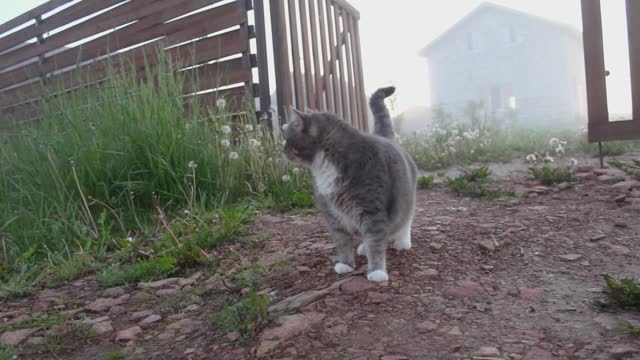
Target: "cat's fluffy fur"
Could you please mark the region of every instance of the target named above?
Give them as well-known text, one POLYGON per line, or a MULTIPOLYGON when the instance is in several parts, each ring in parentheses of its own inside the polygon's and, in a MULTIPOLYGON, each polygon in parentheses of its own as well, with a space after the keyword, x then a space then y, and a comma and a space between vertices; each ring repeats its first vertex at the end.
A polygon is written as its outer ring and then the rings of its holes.
POLYGON ((394 140, 394 134, 389 114, 384 99, 394 93, 395 87, 381 88, 370 97, 370 104, 375 120, 374 134, 367 134, 353 128, 333 114, 294 111, 286 131, 284 153, 289 160, 303 165, 309 168, 313 176, 315 201, 330 227, 337 251, 335 271, 341 273, 353 271, 355 264, 353 244, 353 235, 359 233, 364 242, 358 247, 358 254, 368 256, 368 279, 372 281, 388 281, 386 265, 386 250, 389 243, 397 250, 408 250, 411 246, 411 226, 414 214, 417 170, 413 160, 394 140))

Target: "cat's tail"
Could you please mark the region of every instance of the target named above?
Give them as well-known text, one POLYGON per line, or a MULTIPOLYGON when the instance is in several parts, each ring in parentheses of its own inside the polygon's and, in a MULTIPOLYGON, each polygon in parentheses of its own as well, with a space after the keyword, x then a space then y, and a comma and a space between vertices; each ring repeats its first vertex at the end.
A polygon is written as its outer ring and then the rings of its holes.
POLYGON ((369 102, 370 107, 374 117, 374 134, 383 137, 390 139, 394 139, 394 132, 389 111, 384 101, 388 97, 395 93, 395 87, 391 86, 390 87, 380 88, 371 95, 369 102))

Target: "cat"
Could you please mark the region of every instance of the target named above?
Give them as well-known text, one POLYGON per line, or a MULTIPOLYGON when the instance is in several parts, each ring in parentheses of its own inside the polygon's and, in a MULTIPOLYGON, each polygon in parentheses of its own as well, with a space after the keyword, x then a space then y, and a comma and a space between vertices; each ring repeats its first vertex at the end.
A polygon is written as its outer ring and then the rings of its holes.
POLYGON ((386 250, 390 243, 398 251, 411 249, 411 227, 414 215, 417 171, 414 161, 396 142, 389 112, 383 100, 396 92, 394 87, 379 88, 370 98, 369 104, 374 116, 374 133, 370 134, 359 131, 332 113, 292 110, 290 121, 284 133, 285 138, 284 155, 290 161, 307 167, 312 174, 315 202, 327 222, 336 245, 337 257, 334 270, 340 274, 353 271, 355 266, 353 235, 359 233, 363 240, 356 252, 368 258, 367 279, 376 283, 389 280, 386 264, 386 250))

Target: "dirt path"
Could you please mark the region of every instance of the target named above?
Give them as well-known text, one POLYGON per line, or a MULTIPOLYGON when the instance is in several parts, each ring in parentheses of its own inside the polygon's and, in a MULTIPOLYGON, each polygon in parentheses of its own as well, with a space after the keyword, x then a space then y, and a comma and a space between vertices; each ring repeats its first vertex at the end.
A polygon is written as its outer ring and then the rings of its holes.
POLYGON ((36 343, 46 341, 46 333, 64 333, 64 325, 32 332, 18 347, 24 358, 102 359, 116 345, 130 359, 253 359, 257 355, 271 359, 612 359, 617 358, 640 359, 640 336, 613 331, 623 321, 640 326, 639 314, 625 312, 611 313, 595 309, 590 302, 600 297, 604 273, 617 277, 640 276, 639 208, 633 198, 623 199, 612 186, 591 180, 561 191, 557 189, 533 198, 513 200, 481 200, 457 197, 443 189, 420 191, 413 234, 414 248, 401 254, 389 249, 388 267, 391 278, 388 283, 374 284, 363 280, 364 259, 358 259, 361 272, 344 277, 332 273, 333 244, 316 211, 303 215, 261 215, 252 232, 268 236, 258 246, 236 245, 221 265, 225 271, 241 271, 260 261, 268 273, 258 277, 258 289, 271 296, 271 311, 279 317, 249 340, 236 339, 237 333, 221 334, 219 326, 209 320, 211 314, 220 311, 222 304, 242 296, 218 275, 195 276, 191 279, 172 280, 148 289, 129 288, 100 290, 91 276, 56 290, 42 290, 36 297, 1 303, 0 330, 36 315, 35 311, 67 311, 73 319, 87 321, 102 334, 88 338, 60 339, 55 350, 36 343), (141 332, 126 338, 113 345, 121 330, 139 326, 141 332))

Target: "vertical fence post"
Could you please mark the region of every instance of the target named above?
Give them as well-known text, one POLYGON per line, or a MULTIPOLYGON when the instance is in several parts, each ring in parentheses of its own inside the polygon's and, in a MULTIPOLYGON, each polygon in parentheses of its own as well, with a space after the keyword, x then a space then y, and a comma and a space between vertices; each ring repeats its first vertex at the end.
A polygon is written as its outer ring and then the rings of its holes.
MULTIPOLYGON (((260 106, 260 113, 267 113, 270 111, 271 101, 268 64, 267 52, 266 35, 264 0, 255 0, 254 6, 255 16, 256 38, 256 49, 258 73, 260 106)), ((271 128, 271 121, 268 121, 267 127, 271 128)))
POLYGON ((291 90, 288 47, 288 38, 286 30, 285 7, 284 0, 270 0, 270 6, 272 33, 272 39, 274 55, 274 63, 276 82, 276 90, 278 113, 281 122, 286 121, 288 109, 291 104, 291 90))

